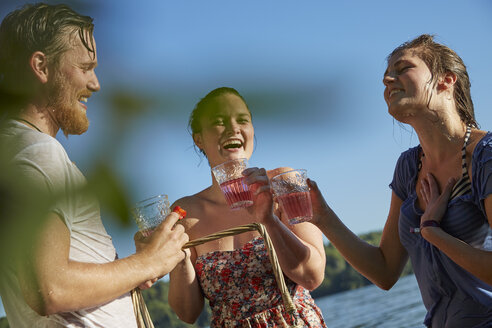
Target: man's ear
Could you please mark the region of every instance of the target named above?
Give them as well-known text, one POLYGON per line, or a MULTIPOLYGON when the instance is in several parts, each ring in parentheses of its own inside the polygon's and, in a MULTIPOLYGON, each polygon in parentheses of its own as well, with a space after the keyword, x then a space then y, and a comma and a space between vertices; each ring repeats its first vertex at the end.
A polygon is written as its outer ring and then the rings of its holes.
POLYGON ((442 91, 450 89, 456 83, 457 79, 457 77, 455 73, 451 72, 447 72, 439 79, 438 84, 438 90, 442 91))
POLYGON ((36 78, 42 83, 47 83, 48 79, 48 64, 46 55, 42 52, 41 51, 37 51, 32 54, 32 55, 30 59, 30 65, 33 72, 36 78))

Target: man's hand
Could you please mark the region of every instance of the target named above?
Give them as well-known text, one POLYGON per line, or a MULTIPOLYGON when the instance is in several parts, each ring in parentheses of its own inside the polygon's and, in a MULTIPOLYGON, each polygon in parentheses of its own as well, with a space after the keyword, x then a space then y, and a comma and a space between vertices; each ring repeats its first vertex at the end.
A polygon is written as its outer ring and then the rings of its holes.
MULTIPOLYGON (((144 238, 141 233, 137 233, 134 238, 137 252, 135 253, 144 259, 145 265, 149 265, 153 269, 155 273, 154 277, 161 277, 168 273, 181 261, 185 258, 186 252, 182 250, 183 245, 190 240, 183 226, 177 223, 181 216, 175 212, 171 212, 154 231, 151 236, 144 238)), ((144 283, 144 287, 148 286, 148 282, 144 283)))

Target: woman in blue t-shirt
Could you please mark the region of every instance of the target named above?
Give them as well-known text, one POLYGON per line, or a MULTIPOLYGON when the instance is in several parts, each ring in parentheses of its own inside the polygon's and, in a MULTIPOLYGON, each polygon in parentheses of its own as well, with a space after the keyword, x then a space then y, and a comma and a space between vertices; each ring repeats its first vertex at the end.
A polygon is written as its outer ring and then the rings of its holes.
POLYGON ((357 238, 338 218, 325 202, 315 183, 310 181, 315 215, 313 221, 339 250, 351 265, 380 288, 389 289, 396 283, 409 256, 412 263, 427 313, 424 322, 428 327, 492 327, 492 252, 487 247, 492 216, 492 133, 480 130, 475 120, 468 74, 461 58, 451 49, 434 41, 432 36, 422 35, 399 46, 388 56, 388 66, 383 79, 385 87, 384 96, 390 114, 400 122, 411 125, 417 134, 421 144, 402 153, 396 165, 393 180, 390 185, 393 192, 388 217, 379 247, 372 246, 357 238))

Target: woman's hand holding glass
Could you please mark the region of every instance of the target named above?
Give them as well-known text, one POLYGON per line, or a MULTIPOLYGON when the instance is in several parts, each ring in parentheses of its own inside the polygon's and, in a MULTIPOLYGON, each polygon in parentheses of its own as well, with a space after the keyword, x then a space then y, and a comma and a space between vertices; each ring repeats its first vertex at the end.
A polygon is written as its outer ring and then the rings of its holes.
POLYGON ((260 168, 252 167, 254 168, 249 168, 243 171, 246 181, 253 193, 253 206, 246 209, 254 216, 258 223, 266 224, 274 218, 273 206, 274 202, 269 179, 266 171, 264 168, 260 168))
POLYGON ((310 222, 319 227, 324 224, 322 223, 334 215, 335 215, 327 203, 320 190, 316 182, 308 178, 307 181, 310 190, 311 202, 313 210, 313 217, 310 222))

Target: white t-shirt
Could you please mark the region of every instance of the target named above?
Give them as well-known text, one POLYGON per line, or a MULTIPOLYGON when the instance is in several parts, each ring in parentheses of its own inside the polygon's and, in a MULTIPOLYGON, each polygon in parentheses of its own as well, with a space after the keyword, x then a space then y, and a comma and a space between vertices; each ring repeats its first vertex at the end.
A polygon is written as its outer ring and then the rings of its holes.
MULTIPOLYGON (((61 144, 54 138, 46 134, 34 130, 16 121, 9 121, 4 129, 0 130, 0 140, 6 141, 15 156, 13 160, 15 165, 25 176, 38 182, 51 194, 62 194, 61 200, 57 202, 53 209, 63 220, 70 232, 70 249, 69 258, 74 261, 96 263, 104 263, 114 261, 117 256, 111 238, 107 233, 101 221, 98 202, 87 193, 78 192, 79 188, 87 183, 84 176, 70 160, 61 144)), ((14 328, 39 327, 136 327, 136 321, 129 293, 103 305, 88 309, 46 316, 41 316, 31 309, 24 300, 13 266, 7 265, 2 268, 4 272, 0 276, 0 293, 10 327, 14 328)))

